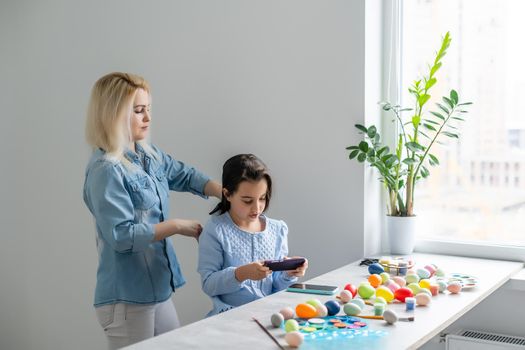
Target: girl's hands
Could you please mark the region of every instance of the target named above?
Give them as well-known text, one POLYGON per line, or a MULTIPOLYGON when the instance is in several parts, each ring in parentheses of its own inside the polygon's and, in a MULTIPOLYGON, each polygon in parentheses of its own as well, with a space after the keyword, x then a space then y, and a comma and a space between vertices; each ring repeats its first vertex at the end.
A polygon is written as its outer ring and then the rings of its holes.
POLYGON ((240 266, 236 268, 235 272, 235 276, 238 281, 242 282, 248 279, 253 280, 261 280, 269 276, 272 272, 268 267, 264 266, 264 262, 252 262, 252 263, 240 266))
MULTIPOLYGON (((300 277, 304 276, 306 271, 308 267, 308 261, 305 257, 305 262, 301 266, 294 270, 288 271, 287 272, 287 273, 289 276, 300 277)), ((292 257, 284 257, 287 258, 301 258, 298 256, 294 256, 292 257)))

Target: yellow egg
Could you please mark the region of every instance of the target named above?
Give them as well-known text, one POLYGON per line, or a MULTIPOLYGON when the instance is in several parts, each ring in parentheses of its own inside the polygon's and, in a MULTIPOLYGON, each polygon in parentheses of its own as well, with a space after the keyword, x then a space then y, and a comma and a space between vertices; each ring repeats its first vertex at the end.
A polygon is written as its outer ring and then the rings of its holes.
POLYGON ((381 286, 377 288, 376 293, 376 297, 381 297, 388 303, 390 303, 394 298, 394 294, 389 288, 384 286, 381 286))
POLYGON ((430 289, 430 287, 431 283, 429 279, 423 279, 419 281, 419 285, 421 288, 430 289))

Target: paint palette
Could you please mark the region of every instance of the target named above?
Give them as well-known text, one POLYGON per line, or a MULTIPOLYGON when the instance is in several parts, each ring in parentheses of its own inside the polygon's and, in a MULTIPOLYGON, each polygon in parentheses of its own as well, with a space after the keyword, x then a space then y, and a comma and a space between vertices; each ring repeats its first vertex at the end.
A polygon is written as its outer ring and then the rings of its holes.
POLYGON ((473 288, 477 285, 478 281, 476 277, 469 275, 458 273, 453 273, 448 276, 447 284, 448 283, 454 282, 456 281, 461 283, 462 287, 462 289, 466 289, 473 288))

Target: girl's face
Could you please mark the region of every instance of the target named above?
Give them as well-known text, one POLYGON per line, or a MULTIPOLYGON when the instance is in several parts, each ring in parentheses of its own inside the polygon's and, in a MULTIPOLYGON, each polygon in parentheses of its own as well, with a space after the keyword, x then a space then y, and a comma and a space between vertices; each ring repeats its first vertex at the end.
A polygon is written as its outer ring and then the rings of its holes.
POLYGON ((234 222, 240 226, 244 226, 258 221, 259 217, 265 209, 266 202, 267 182, 265 178, 258 181, 242 181, 235 192, 231 194, 225 189, 223 189, 225 198, 230 202, 230 210, 229 212, 234 222))
POLYGON ((149 131, 150 124, 151 118, 150 111, 151 107, 150 96, 146 91, 142 89, 138 89, 136 93, 135 98, 133 102, 133 107, 130 124, 132 141, 134 142, 142 140, 146 138, 149 131))

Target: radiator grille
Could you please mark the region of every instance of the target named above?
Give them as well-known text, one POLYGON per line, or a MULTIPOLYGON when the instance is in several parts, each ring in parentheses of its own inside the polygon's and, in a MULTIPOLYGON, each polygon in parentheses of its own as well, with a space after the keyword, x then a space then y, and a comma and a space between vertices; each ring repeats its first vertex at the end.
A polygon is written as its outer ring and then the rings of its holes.
POLYGON ((513 345, 525 346, 525 338, 491 333, 486 333, 478 331, 464 330, 459 335, 464 337, 483 340, 492 341, 500 343, 512 344, 513 345))

